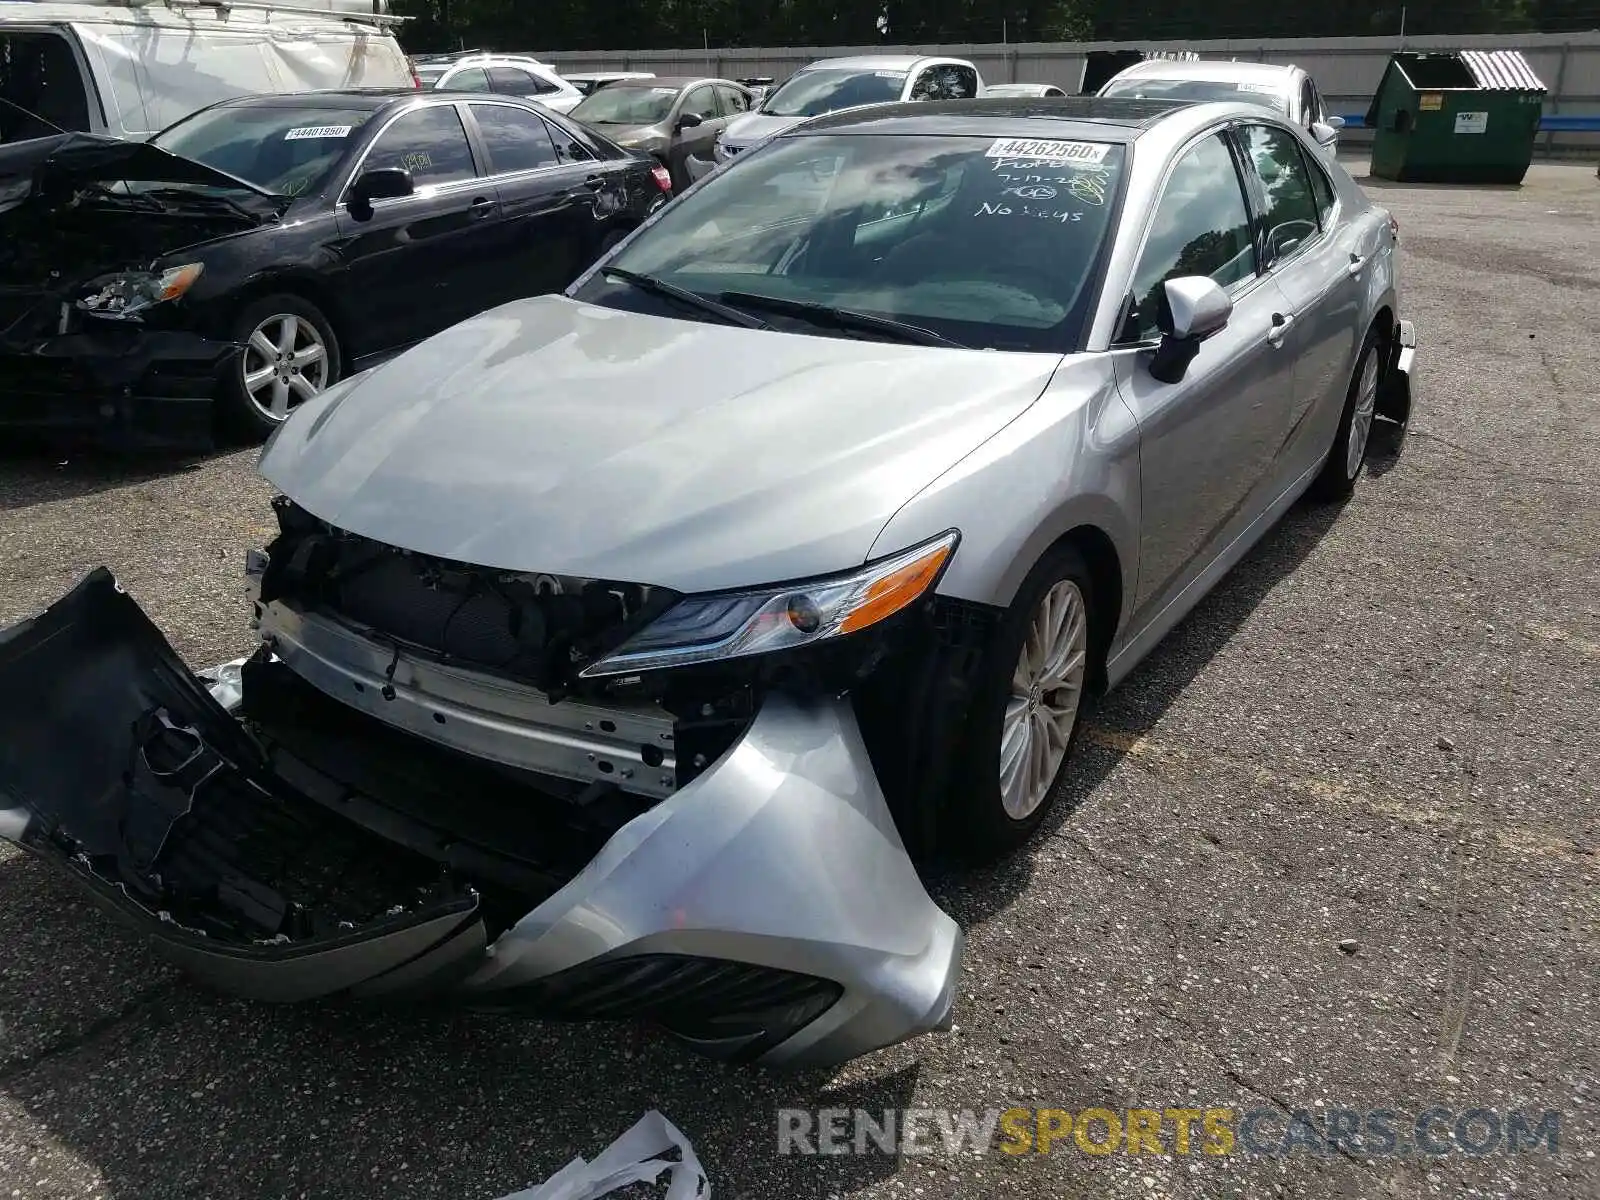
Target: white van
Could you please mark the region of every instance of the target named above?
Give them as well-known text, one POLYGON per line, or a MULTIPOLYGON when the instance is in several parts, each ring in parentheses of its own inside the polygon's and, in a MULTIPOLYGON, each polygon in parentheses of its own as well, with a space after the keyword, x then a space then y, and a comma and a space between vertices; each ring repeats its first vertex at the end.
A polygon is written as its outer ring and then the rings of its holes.
POLYGON ((359 87, 417 87, 417 80, 394 36, 388 0, 87 0, 64 4, 45 0, 0 0, 0 102, 0 144, 56 133, 27 112, 60 129, 142 140, 206 105, 240 94, 359 87))

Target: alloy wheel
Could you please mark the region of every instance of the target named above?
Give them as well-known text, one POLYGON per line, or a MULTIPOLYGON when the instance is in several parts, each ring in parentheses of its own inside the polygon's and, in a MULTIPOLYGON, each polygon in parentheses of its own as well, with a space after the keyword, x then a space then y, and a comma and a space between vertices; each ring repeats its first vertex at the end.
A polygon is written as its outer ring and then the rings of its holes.
POLYGON ((1011 689, 1002 722, 1000 762, 1000 791, 1005 814, 1017 821, 1029 818, 1044 802, 1067 754, 1077 716, 1087 663, 1087 616, 1082 592, 1072 580, 1060 580, 1047 591, 1036 608, 1013 675, 1011 689))
POLYGON ((1365 456, 1374 419, 1378 387, 1378 354, 1374 351, 1368 354, 1362 368, 1358 386, 1355 408, 1352 414, 1347 442, 1346 479, 1354 479, 1359 471, 1365 456))
POLYGON ((312 322, 293 314, 276 314, 263 319, 250 336, 241 361, 244 389, 254 406, 270 420, 280 422, 287 418, 291 409, 320 393, 329 383, 329 350, 323 334, 312 322))

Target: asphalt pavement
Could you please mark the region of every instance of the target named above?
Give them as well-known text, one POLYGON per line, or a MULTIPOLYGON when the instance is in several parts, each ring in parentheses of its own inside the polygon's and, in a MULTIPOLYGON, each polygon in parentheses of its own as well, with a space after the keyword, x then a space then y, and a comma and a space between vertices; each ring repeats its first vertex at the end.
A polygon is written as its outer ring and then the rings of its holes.
MULTIPOLYGON (((970 937, 954 1028, 825 1073, 786 1075, 709 1063, 646 1031, 449 1013, 251 1005, 193 988, 29 857, 0 853, 0 1197, 496 1199, 595 1152, 653 1107, 690 1137, 719 1197, 1245 1197, 1600 1196, 1596 1109, 1600 1098, 1600 408, 1600 184, 1591 165, 1537 166, 1521 189, 1370 186, 1401 220, 1407 313, 1419 331, 1420 396, 1403 452, 1377 461, 1341 512, 1297 507, 1130 679, 1095 710, 1061 812, 1029 851, 1004 866, 931 884, 970 937), (778 1155, 778 1109, 1015 1109, 1232 1108, 1236 1136, 1249 1110, 1264 1111, 1253 1142, 1293 1153, 1201 1153, 1176 1154, 1089 1153, 1067 1135, 1049 1153, 778 1155), (1292 1146, 1292 1113, 1391 1110, 1404 1134, 1431 1107, 1455 1113, 1559 1113, 1558 1144, 1434 1156, 1292 1146)), ((108 564, 196 667, 247 651, 241 555, 269 535, 268 493, 247 450, 184 464, 0 456, 0 624, 38 611, 98 564, 108 564)))

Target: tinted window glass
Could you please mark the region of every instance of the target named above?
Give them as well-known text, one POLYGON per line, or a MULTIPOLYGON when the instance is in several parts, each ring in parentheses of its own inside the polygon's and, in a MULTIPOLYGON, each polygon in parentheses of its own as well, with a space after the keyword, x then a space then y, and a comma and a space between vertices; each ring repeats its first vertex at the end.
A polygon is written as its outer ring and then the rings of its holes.
POLYGON ((897 71, 865 71, 842 69, 818 69, 799 72, 767 98, 761 109, 768 114, 791 116, 814 116, 844 108, 899 100, 906 81, 906 73, 897 71))
POLYGON ((1316 200, 1319 217, 1325 229, 1335 202, 1335 195, 1332 183, 1326 174, 1309 154, 1306 158, 1307 166, 1316 200))
POLYGON ((280 195, 300 195, 319 190, 360 130, 373 115, 367 110, 316 107, 309 109, 243 105, 206 109, 175 125, 153 139, 157 145, 176 154, 196 160, 280 195))
POLYGON ((721 97, 723 111, 728 114, 736 114, 748 111, 750 104, 747 95, 738 89, 729 87, 719 87, 718 91, 721 97))
POLYGON ((921 73, 913 85, 910 100, 947 100, 973 98, 978 90, 976 70, 952 64, 929 67, 921 73))
POLYGON ((1248 208, 1234 159, 1221 134, 1209 137, 1188 151, 1174 168, 1159 202, 1133 281, 1135 308, 1122 340, 1151 338, 1159 332, 1157 317, 1164 282, 1172 278, 1207 275, 1226 289, 1256 274, 1248 208))
POLYGON ((497 173, 527 170, 552 165, 557 162, 557 154, 548 128, 542 120, 534 114, 502 104, 474 104, 472 108, 490 156, 490 169, 497 173))
POLYGON ((1291 254, 1319 230, 1318 213, 1310 179, 1296 138, 1286 131, 1264 126, 1248 126, 1242 132, 1246 153, 1263 190, 1266 210, 1264 224, 1269 265, 1291 254))
POLYGON ((378 139, 365 163, 365 169, 400 168, 410 171, 417 186, 434 185, 471 178, 476 174, 468 141, 454 106, 442 105, 408 113, 397 120, 378 139))
POLYGON ((1320 119, 1317 109, 1317 102, 1315 92, 1309 79, 1303 83, 1301 91, 1302 115, 1302 123, 1309 129, 1310 125, 1320 119))
MULTIPOLYGON (((674 203, 623 252, 616 265, 710 296, 739 292, 845 308, 914 323, 969 345, 1005 350, 1062 350, 1074 345, 1096 288, 1099 255, 1110 227, 1124 161, 1123 147, 1103 142, 1035 142, 1015 147, 1025 154, 1057 151, 1051 159, 1003 156, 994 136, 824 135, 775 140, 674 203)), ((682 306, 660 303, 612 280, 598 279, 586 284, 581 298, 685 318, 682 306)), ((829 329, 773 314, 774 324, 825 335, 829 329)))
POLYGON ((686 97, 679 115, 692 113, 708 120, 720 116, 714 91, 710 86, 701 86, 693 89, 686 97))
POLYGON ((498 93, 521 96, 533 95, 550 89, 540 80, 526 71, 512 67, 498 66, 489 69, 490 82, 494 91, 498 93))
POLYGON ((449 77, 444 83, 445 90, 466 91, 490 91, 489 77, 486 70, 479 68, 464 69, 449 77))

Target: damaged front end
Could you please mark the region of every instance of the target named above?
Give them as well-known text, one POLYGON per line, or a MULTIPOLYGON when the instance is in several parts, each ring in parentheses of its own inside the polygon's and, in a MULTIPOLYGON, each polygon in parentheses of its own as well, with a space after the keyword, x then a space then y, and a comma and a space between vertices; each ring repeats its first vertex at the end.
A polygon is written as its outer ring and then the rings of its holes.
POLYGON ((692 663, 676 670, 622 670, 684 597, 642 585, 496 572, 424 558, 332 529, 280 499, 280 537, 250 564, 262 649, 207 681, 195 678, 108 573, 97 572, 45 614, 0 635, 0 805, 0 832, 61 866, 197 977, 225 991, 277 1001, 333 995, 445 995, 477 1007, 560 1018, 647 1018, 711 1054, 774 1063, 834 1063, 948 1024, 962 936, 922 889, 881 786, 911 747, 881 731, 914 681, 901 642, 950 617, 921 610, 902 623, 818 651, 692 663))

